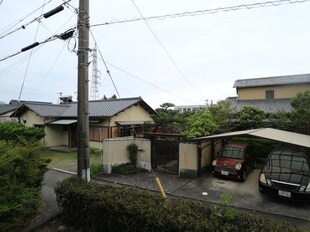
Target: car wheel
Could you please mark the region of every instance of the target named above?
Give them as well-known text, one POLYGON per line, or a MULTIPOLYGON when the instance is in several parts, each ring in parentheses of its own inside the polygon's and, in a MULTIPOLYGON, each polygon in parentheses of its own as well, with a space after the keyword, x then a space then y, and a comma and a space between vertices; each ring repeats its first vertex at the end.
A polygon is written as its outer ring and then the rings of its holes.
POLYGON ((241 180, 244 181, 245 181, 247 177, 247 173, 245 169, 242 174, 242 176, 241 180))

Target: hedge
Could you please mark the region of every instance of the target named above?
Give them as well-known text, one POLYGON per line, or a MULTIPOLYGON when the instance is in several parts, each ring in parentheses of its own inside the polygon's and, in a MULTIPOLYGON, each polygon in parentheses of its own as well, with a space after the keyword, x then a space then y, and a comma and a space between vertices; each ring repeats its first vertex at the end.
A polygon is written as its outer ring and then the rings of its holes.
POLYGON ((156 193, 139 189, 112 185, 104 185, 93 182, 88 183, 75 177, 71 177, 57 184, 55 190, 57 197, 57 203, 63 213, 64 222, 78 229, 82 228, 86 231, 134 231, 138 232, 147 231, 153 232, 158 231, 166 232, 167 231, 205 231, 232 232, 236 231, 251 232, 261 231, 288 232, 303 231, 296 227, 292 227, 287 224, 280 224, 265 218, 261 218, 254 215, 237 211, 225 204, 221 206, 215 206, 205 202, 178 198, 171 198, 164 200, 156 193))

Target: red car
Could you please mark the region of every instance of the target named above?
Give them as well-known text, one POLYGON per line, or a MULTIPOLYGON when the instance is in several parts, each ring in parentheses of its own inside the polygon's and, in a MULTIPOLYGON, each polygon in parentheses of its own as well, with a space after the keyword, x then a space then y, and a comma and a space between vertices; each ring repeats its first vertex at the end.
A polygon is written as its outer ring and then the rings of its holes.
POLYGON ((247 175, 254 167, 254 160, 252 156, 249 152, 249 145, 244 143, 230 143, 225 145, 213 161, 212 163, 214 176, 221 177, 225 177, 237 180, 245 181, 247 175))

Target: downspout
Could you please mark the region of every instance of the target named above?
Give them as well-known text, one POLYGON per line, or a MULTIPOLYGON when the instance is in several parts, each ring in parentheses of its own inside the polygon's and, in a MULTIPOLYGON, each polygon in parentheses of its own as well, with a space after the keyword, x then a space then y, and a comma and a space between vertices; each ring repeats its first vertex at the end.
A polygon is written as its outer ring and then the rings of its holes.
POLYGON ((202 156, 202 152, 201 141, 199 141, 198 144, 198 159, 197 166, 198 164, 197 172, 197 176, 200 177, 202 176, 201 163, 202 156))

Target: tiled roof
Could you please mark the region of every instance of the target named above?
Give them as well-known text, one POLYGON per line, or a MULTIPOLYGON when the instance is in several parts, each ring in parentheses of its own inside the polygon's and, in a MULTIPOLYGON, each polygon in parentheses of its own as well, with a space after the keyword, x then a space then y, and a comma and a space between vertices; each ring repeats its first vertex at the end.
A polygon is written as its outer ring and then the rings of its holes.
POLYGON ((70 106, 66 105, 61 105, 43 104, 25 104, 24 106, 28 108, 32 111, 36 113, 38 115, 44 117, 57 117, 61 116, 64 111, 70 106))
MULTIPOLYGON (((141 101, 144 101, 140 98, 129 98, 125 99, 110 99, 95 101, 90 101, 89 104, 89 116, 92 117, 110 117, 115 115, 124 110, 137 103, 141 101)), ((70 103, 70 107, 66 109, 62 115, 62 117, 76 117, 77 115, 77 104, 76 102, 74 103, 70 103)))
MULTIPOLYGON (((138 103, 142 105, 149 113, 156 113, 153 109, 144 102, 142 98, 139 97, 137 98, 109 99, 105 100, 93 101, 89 101, 89 117, 111 117, 123 111, 133 105, 138 103)), ((75 102, 73 103, 56 105, 46 104, 26 104, 22 106, 28 108, 40 116, 45 117, 57 117, 64 118, 77 117, 77 103, 75 102)))
POLYGON ((242 110, 242 108, 251 106, 262 110, 266 113, 286 112, 287 113, 292 111, 292 107, 290 104, 290 99, 274 99, 254 100, 245 100, 229 99, 232 101, 233 105, 238 112, 242 110))
POLYGON ((15 105, 1 105, 0 108, 0 115, 3 114, 7 113, 16 109, 17 108, 19 107, 15 105))
POLYGON ((240 79, 236 80, 233 87, 236 88, 252 87, 265 86, 283 85, 294 84, 299 84, 306 83, 310 84, 310 74, 297 74, 299 75, 294 75, 278 76, 261 78, 245 79, 240 79))

